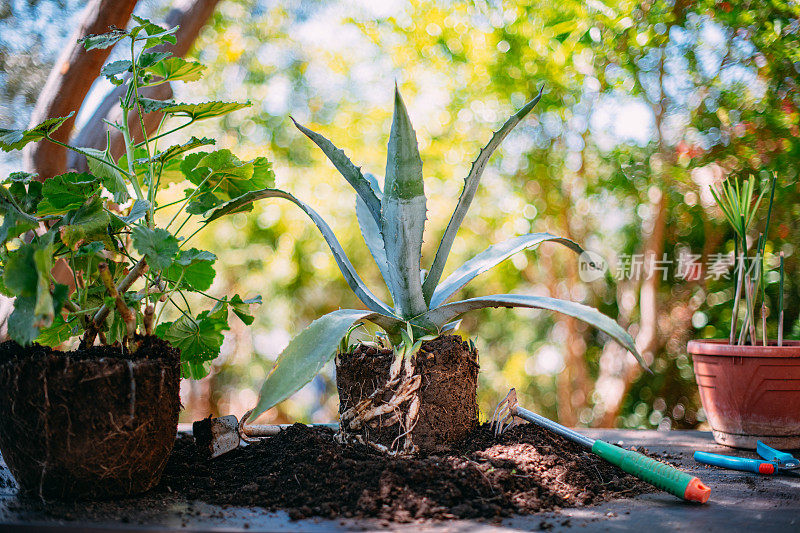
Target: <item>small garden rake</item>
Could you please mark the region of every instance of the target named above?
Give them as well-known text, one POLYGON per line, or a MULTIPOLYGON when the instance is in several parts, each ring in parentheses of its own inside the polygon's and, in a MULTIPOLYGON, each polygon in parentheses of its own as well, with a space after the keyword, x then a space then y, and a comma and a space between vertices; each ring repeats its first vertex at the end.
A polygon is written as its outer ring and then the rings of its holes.
POLYGON ((512 388, 495 410, 491 423, 497 437, 507 429, 515 424, 514 416, 538 425, 584 447, 614 465, 644 481, 685 500, 704 503, 709 499, 710 489, 700 479, 685 473, 667 464, 654 460, 639 453, 588 437, 519 406, 517 402, 515 389, 512 388))

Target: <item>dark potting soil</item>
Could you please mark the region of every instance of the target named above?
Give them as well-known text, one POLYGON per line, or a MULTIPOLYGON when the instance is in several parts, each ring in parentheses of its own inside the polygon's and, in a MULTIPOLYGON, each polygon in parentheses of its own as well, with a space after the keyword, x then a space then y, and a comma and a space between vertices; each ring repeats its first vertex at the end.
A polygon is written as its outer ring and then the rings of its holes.
POLYGON ((315 516, 329 517, 372 517, 400 522, 424 519, 493 518, 591 504, 650 491, 650 487, 573 443, 533 425, 516 426, 496 440, 486 424, 474 428, 460 446, 447 453, 398 459, 389 457, 369 447, 357 444, 341 445, 335 441, 331 430, 296 424, 279 434, 208 461, 189 435, 180 435, 156 491, 176 493, 189 499, 216 504, 263 507, 269 510, 286 510, 293 519, 315 516))
POLYGON ((0 343, 0 365, 13 361, 18 362, 40 360, 52 355, 58 358, 74 360, 121 359, 130 361, 147 360, 174 359, 176 353, 174 348, 160 338, 153 336, 137 337, 138 345, 137 350, 133 352, 119 345, 101 345, 89 347, 83 347, 73 351, 65 352, 59 351, 49 347, 36 344, 24 347, 13 341, 7 341, 0 343))
POLYGON ((37 345, 23 347, 12 341, 0 344, 0 445, 5 461, 23 490, 48 498, 62 499, 105 498, 146 491, 155 485, 174 444, 179 410, 180 351, 156 337, 139 338, 139 348, 132 353, 117 346, 100 346, 64 353, 37 345))

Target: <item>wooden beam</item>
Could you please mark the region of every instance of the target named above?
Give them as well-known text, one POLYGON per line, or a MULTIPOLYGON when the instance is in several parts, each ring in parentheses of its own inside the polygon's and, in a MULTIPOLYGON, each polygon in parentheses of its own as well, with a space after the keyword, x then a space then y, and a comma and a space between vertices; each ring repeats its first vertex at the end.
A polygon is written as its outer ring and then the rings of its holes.
MULTIPOLYGON (((72 37, 56 62, 38 99, 32 114, 30 125, 35 125, 51 117, 64 116, 70 112, 79 108, 112 49, 97 49, 87 52, 77 40, 88 35, 108 32, 110 26, 123 27, 127 25, 137 0, 91 0, 85 8, 81 24, 72 37)), ((66 149, 45 141, 27 146, 23 154, 25 168, 38 173, 41 181, 66 171, 66 149)), ((65 123, 52 137, 66 143, 74 125, 74 117, 65 123)))
MULTIPOLYGON (((158 50, 172 52, 174 56, 182 57, 188 54, 202 29, 210 18, 220 0, 182 0, 167 15, 165 22, 168 27, 179 26, 176 36, 178 42, 174 45, 161 45, 158 50)), ((74 140, 74 145, 101 149, 105 148, 107 125, 103 124, 103 119, 120 121, 121 117, 117 103, 126 90, 125 86, 120 86, 111 91, 103 100, 74 140)), ((162 100, 171 98, 173 93, 170 85, 166 83, 142 90, 142 96, 149 98, 162 100)), ((85 159, 81 155, 70 152, 67 159, 67 168, 83 171, 88 170, 85 159)), ((136 112, 131 112, 128 118, 130 129, 135 140, 142 141, 141 129, 136 112)), ((114 130, 111 140, 111 152, 116 157, 121 156, 124 151, 122 136, 114 130)), ((150 113, 144 115, 144 124, 148 132, 154 131, 160 122, 162 113, 150 113)))

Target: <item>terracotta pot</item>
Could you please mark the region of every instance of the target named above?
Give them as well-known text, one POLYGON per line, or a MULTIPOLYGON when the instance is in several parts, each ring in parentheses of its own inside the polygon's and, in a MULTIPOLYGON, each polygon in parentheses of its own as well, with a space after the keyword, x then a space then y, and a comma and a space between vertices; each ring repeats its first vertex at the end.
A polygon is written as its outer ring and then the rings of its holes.
POLYGON ((800 449, 800 341, 784 341, 784 345, 779 347, 772 341, 769 346, 731 345, 725 340, 693 340, 688 343, 688 353, 693 356, 694 370, 702 404, 716 440, 720 444, 740 448, 755 449, 758 439, 777 449, 800 449))

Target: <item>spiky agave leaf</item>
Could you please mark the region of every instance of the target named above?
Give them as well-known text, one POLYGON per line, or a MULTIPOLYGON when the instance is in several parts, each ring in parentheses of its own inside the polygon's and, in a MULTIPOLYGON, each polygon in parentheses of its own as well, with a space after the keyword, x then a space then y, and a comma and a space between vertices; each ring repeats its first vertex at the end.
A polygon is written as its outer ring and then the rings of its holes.
POLYGON ((523 308, 535 308, 556 311, 578 319, 599 329, 609 335, 632 353, 643 367, 647 368, 646 363, 638 352, 632 338, 617 322, 593 308, 576 302, 541 296, 506 294, 497 294, 492 296, 479 297, 447 304, 431 310, 414 319, 425 321, 442 326, 465 313, 474 310, 492 307, 523 308))
POLYGON ((360 169, 353 164, 344 152, 323 136, 301 125, 292 118, 294 125, 318 146, 339 172, 356 191, 358 195, 366 204, 376 223, 380 224, 381 204, 379 199, 373 190, 369 182, 362 173, 360 169))
POLYGON ((373 294, 357 273, 332 230, 320 215, 308 205, 287 192, 277 189, 269 189, 248 192, 205 213, 205 224, 225 215, 238 212, 256 200, 267 198, 282 198, 290 201, 299 207, 310 217, 322 234, 331 250, 338 265, 349 286, 360 300, 371 310, 392 317, 394 311, 373 294))
POLYGON ((381 202, 381 227, 388 263, 392 266, 389 270, 389 284, 398 314, 403 317, 417 316, 427 310, 420 277, 420 262, 426 211, 421 159, 419 154, 416 136, 398 89, 395 87, 394 113, 388 147, 384 192, 381 202))
MULTIPOLYGON (((368 206, 360 196, 356 194, 356 215, 362 236, 387 286, 390 287, 389 266, 384 246, 384 243, 380 225, 373 217, 369 210, 368 206)), ((376 179, 372 174, 366 173, 364 175, 369 182, 377 198, 381 201, 383 194, 376 179)))
POLYGON ((540 244, 547 241, 559 243, 579 254, 583 253, 583 248, 572 240, 555 236, 548 233, 532 233, 509 239, 503 242, 490 246, 485 250, 464 263, 442 282, 437 287, 431 299, 430 308, 433 309, 442 305, 454 294, 473 279, 482 273, 494 267, 513 255, 525 249, 536 247, 540 244))
POLYGON ((430 302, 435 289, 441 279, 448 256, 457 233, 475 196, 483 172, 492 154, 509 133, 515 128, 540 100, 542 92, 540 89, 539 94, 516 113, 509 118, 506 122, 492 137, 489 142, 481 151, 473 163, 469 173, 465 179, 464 187, 438 248, 429 272, 423 285, 423 291, 426 302, 430 302))
POLYGON ((403 325, 397 320, 364 310, 341 309, 318 318, 292 340, 279 356, 274 367, 262 385, 258 402, 249 418, 254 418, 290 396, 316 376, 325 364, 332 359, 340 342, 355 322, 362 320, 376 321, 391 330, 393 322, 397 328, 403 325))

